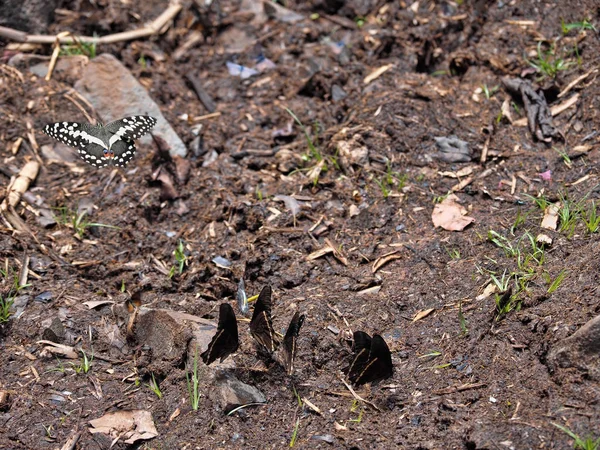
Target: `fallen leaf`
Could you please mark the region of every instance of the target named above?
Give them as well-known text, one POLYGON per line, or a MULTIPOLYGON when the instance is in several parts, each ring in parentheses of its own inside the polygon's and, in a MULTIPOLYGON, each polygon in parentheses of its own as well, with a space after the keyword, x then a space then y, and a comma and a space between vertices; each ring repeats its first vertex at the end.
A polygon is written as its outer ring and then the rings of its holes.
POLYGON ((442 202, 435 205, 432 215, 432 221, 435 227, 441 227, 446 230, 451 231, 462 231, 467 226, 475 221, 475 219, 465 215, 467 212, 465 208, 458 203, 458 198, 455 194, 450 194, 442 202))
POLYGON ((384 255, 378 258, 377 259, 374 263, 372 269, 372 273, 375 273, 376 271, 387 263, 393 260, 401 258, 401 255, 400 255, 398 250, 391 252, 384 255))
POLYGON ((61 355, 66 357, 70 359, 79 359, 79 354, 73 347, 66 345, 56 343, 51 341, 45 340, 41 340, 36 342, 39 344, 47 344, 40 353, 40 356, 45 356, 49 353, 56 355, 61 355))
POLYGON ((481 294, 476 297, 476 300, 482 300, 488 297, 493 294, 497 290, 497 286, 493 283, 489 283, 481 294))
POLYGON ((545 234, 541 233, 536 237, 536 241, 539 245, 540 244, 548 246, 551 246, 553 241, 551 237, 545 234))
POLYGON ((333 252, 334 255, 336 259, 346 266, 348 265, 348 261, 347 259, 342 253, 338 246, 337 246, 328 238, 326 238, 325 241, 328 245, 328 246, 332 248, 333 252))
POLYGON ((120 411, 108 413, 97 419, 89 421, 90 426, 89 431, 92 433, 101 433, 109 435, 113 439, 119 439, 124 438, 124 443, 129 444, 133 444, 137 441, 151 439, 157 436, 158 433, 153 421, 151 413, 145 410, 130 410, 128 411, 120 411))
POLYGON ((432 308, 430 309, 422 310, 417 313, 414 317, 412 321, 415 322, 424 318, 431 314, 435 309, 436 308, 432 308))
POLYGON ((83 305, 87 306, 89 309, 93 309, 103 305, 110 304, 115 304, 114 300, 105 299, 104 300, 100 300, 83 302, 83 305))

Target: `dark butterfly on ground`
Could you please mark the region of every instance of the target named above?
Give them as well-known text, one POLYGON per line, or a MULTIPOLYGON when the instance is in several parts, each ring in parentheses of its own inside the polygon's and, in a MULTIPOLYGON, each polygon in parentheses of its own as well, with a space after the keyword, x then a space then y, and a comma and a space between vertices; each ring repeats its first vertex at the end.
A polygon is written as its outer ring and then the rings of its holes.
POLYGON ((282 363, 288 375, 292 374, 294 369, 293 365, 296 351, 297 340, 300 329, 305 319, 305 315, 301 315, 296 311, 289 325, 284 338, 283 341, 281 356, 282 363))
POLYGON ((59 122, 45 126, 43 132, 49 136, 77 149, 82 159, 86 162, 96 167, 104 167, 112 163, 116 166, 123 167, 132 159, 136 151, 134 140, 149 132, 156 123, 156 119, 150 116, 140 115, 126 117, 112 122, 104 126, 100 124, 94 126, 88 123, 66 122, 59 122))
POLYGON ((270 353, 274 352, 278 345, 278 342, 273 328, 271 314, 271 299, 272 291, 271 287, 267 285, 262 289, 256 302, 250 324, 250 331, 255 340, 265 349, 270 353))
POLYGON ((357 386, 371 382, 376 382, 393 376, 393 366, 391 357, 391 353, 385 341, 380 335, 376 334, 371 338, 367 333, 357 330, 354 334, 354 354, 350 365, 346 370, 350 381, 357 386))
POLYGON ((216 360, 220 358, 220 362, 223 362, 228 356, 236 351, 239 345, 237 321, 232 307, 227 302, 220 305, 218 326, 216 334, 213 337, 206 351, 200 355, 205 364, 209 365, 216 360))

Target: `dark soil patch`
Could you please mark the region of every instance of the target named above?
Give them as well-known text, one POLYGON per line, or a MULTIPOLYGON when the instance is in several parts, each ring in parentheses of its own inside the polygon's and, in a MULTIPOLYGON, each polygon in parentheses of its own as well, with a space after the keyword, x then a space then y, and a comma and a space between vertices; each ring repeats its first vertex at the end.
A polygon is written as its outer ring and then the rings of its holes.
MULTIPOLYGON (((189 149, 190 178, 173 183, 177 198, 168 200, 152 173, 163 162, 154 143, 142 146, 126 170, 96 169, 88 165, 40 158, 41 168, 26 200, 14 209, 30 231, 14 232, 6 219, 0 227, 0 295, 15 300, 8 323, 0 323, 0 390, 11 398, 0 406, 0 448, 15 449, 60 448, 75 431, 82 431, 76 449, 109 448, 111 438, 87 432, 88 422, 118 408, 151 410, 159 435, 138 448, 283 448, 289 446, 297 423, 297 448, 572 448, 572 439, 552 424, 562 425, 582 437, 600 436, 599 381, 581 368, 555 368, 548 360, 550 349, 598 314, 598 233, 588 231, 585 221, 598 202, 598 71, 582 79, 562 98, 557 95, 571 82, 599 66, 600 38, 596 30, 575 28, 564 35, 560 26, 588 20, 600 28, 600 11, 596 2, 373 2, 316 1, 285 4, 307 18, 296 23, 257 19, 237 2, 186 2, 167 32, 152 38, 108 45, 96 50, 116 55, 142 83, 189 149), (239 322, 241 344, 230 373, 264 393, 268 404, 224 415, 211 387, 202 392, 198 411, 191 410, 186 382, 187 330, 152 333, 153 345, 132 339, 124 303, 131 293, 142 289, 144 307, 183 312, 216 321, 220 301, 234 302, 239 278, 244 278, 248 295, 257 294, 266 283, 273 287, 274 328, 283 333, 296 309, 308 315, 299 335, 295 374, 287 376, 277 363, 258 357, 245 322, 239 322), (394 377, 358 391, 381 410, 356 402, 339 378, 352 353, 347 337, 354 329, 383 335, 393 354, 394 377), (553 107, 578 94, 574 104, 553 118, 560 135, 547 144, 500 114, 505 100, 515 121, 524 116, 524 106, 502 88, 503 77, 532 80, 553 107), (462 179, 474 178, 455 192, 475 222, 460 233, 433 228, 431 211, 462 179), (79 361, 43 355, 40 340, 56 340, 94 355, 90 371, 77 373, 79 361), (434 138, 454 135, 470 146, 469 162, 440 161, 434 138), (555 232, 540 227, 544 213, 534 198, 570 205, 574 219, 562 215, 555 232), (228 60, 253 68, 261 52, 277 66, 245 81, 227 72, 228 60), (508 313, 497 314, 496 293, 483 297, 484 288, 504 275, 513 291, 508 313), (191 75, 199 80, 221 114, 193 120, 208 113, 186 76, 191 75), (44 227, 37 216, 42 200, 59 218, 57 225, 44 227), (92 225, 75 230, 71 219, 91 204, 89 222, 117 228, 92 225), (203 40, 176 59, 173 55, 194 30, 202 34, 203 40), (28 259, 28 286, 15 293, 15 279, 28 259), (295 196, 302 208, 295 216, 276 195, 295 196), (548 70, 563 64, 555 76, 533 71, 527 60, 540 65, 540 56, 548 70), (286 107, 302 121, 316 148, 313 152, 286 107), (180 275, 174 253, 181 239, 187 262, 180 275), (298 406, 296 394, 318 406, 322 416, 298 406), (176 334, 175 356, 156 343, 176 334), (329 244, 341 252, 312 259, 309 255, 329 244), (160 399, 146 386, 154 372, 163 395, 160 399), (541 232, 554 239, 545 249, 533 243, 541 232), (374 270, 377 259, 392 252, 399 257, 374 270), (474 171, 457 179, 446 175, 471 166, 474 171), (389 69, 368 83, 365 78, 387 64, 389 69), (115 301, 92 309, 83 303, 98 300, 115 301), (214 263, 217 256, 232 262, 228 269, 214 263), (564 271, 564 278, 554 291, 550 286, 564 271), (431 309, 431 314, 413 322, 417 313, 431 309), (551 181, 539 176, 551 170, 551 181)), ((20 67, 22 79, 7 69, 0 71, 0 183, 5 188, 27 161, 39 158, 27 136, 29 124, 40 145, 54 144, 39 130, 57 120, 86 120, 67 95, 71 74, 47 82, 20 67), (16 155, 10 150, 19 137, 25 138, 16 155)), ((47 31, 102 35, 134 29, 160 15, 166 2, 106 2, 65 2, 47 31)), ((4 63, 16 53, 2 42, 4 63)), ((50 45, 35 49, 36 54, 50 55, 50 45)))

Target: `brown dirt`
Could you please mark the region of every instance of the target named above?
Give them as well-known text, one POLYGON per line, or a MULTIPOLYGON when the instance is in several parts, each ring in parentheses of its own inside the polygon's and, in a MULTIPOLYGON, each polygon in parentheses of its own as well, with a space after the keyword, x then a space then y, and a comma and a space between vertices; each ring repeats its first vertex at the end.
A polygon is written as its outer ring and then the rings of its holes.
MULTIPOLYGON (((0 409, 0 449, 59 448, 76 429, 82 431, 77 449, 109 448, 110 438, 87 433, 87 422, 117 408, 150 410, 160 435, 140 448, 283 448, 289 445, 298 418, 297 448, 572 448, 572 439, 552 424, 565 426, 582 437, 600 435, 599 384, 579 368, 551 370, 546 360, 550 348, 598 314, 598 233, 588 233, 581 218, 573 230, 544 232, 555 239, 539 264, 510 256, 487 238, 491 229, 520 247, 523 259, 532 253, 526 233, 537 237, 543 213, 525 193, 554 201, 565 196, 589 207, 597 197, 599 87, 596 72, 575 86, 580 99, 553 122, 565 137, 548 144, 536 140, 527 129, 497 119, 503 100, 510 98, 500 84, 503 77, 536 79, 524 57, 534 60, 537 42, 556 42, 555 53, 573 64, 575 44, 581 62, 539 81, 551 106, 563 101, 555 97, 568 83, 599 65, 600 43, 597 31, 561 33, 561 24, 588 19, 599 28, 600 12, 595 1, 557 2, 512 1, 451 3, 426 1, 416 4, 317 0, 286 5, 302 14, 320 13, 321 18, 288 25, 273 21, 256 28, 235 2, 226 1, 207 12, 188 1, 171 29, 159 37, 99 48, 116 56, 139 78, 190 149, 190 182, 175 185, 179 199, 162 202, 160 185, 152 180, 152 170, 160 163, 153 146, 143 146, 125 171, 97 170, 78 161, 73 165, 45 162, 31 190, 52 207, 76 211, 83 199, 95 205, 91 221, 119 228, 88 227, 80 240, 66 223, 46 229, 39 225, 31 208, 16 208, 35 237, 0 227, 0 262, 17 273, 26 255, 35 274, 19 294, 29 300, 22 315, 0 326, 0 389, 9 391, 12 401, 0 409), (250 370, 257 364, 245 323, 240 323, 242 347, 235 356, 237 378, 263 391, 269 404, 225 416, 205 391, 198 411, 190 410, 183 364, 160 367, 162 400, 146 388, 147 377, 137 387, 129 377, 145 354, 140 344, 125 340, 127 317, 109 306, 90 309, 82 302, 110 298, 122 304, 121 285, 131 292, 146 285, 145 304, 216 319, 218 301, 235 298, 237 282, 243 276, 250 296, 268 283, 274 287, 274 326, 282 331, 297 307, 308 315, 299 339, 295 374, 290 378, 274 365, 267 371, 250 370), (382 333, 393 352, 394 378, 359 393, 381 407, 357 406, 338 377, 351 352, 348 344, 326 327, 382 333), (476 175, 490 171, 456 193, 476 222, 460 233, 433 228, 430 217, 435 203, 459 181, 438 173, 457 170, 474 164, 476 175), (90 372, 78 375, 66 361, 40 355, 40 341, 56 316, 64 326, 65 342, 95 355, 90 372), (225 61, 253 66, 254 46, 232 55, 228 50, 236 41, 235 29, 260 42, 277 67, 246 82, 227 74, 225 61), (516 309, 498 318, 494 295, 477 300, 492 275, 506 272, 530 273, 527 284, 514 287, 516 309), (309 150, 299 127, 293 136, 274 139, 271 133, 290 122, 287 106, 307 126, 327 164, 314 184, 306 175, 317 159, 298 159, 309 150), (207 114, 184 77, 190 72, 200 79, 222 115, 202 121, 200 145, 181 114, 207 114), (472 163, 446 163, 434 158, 436 137, 454 135, 469 143, 474 152, 472 163), (187 245, 189 261, 182 274, 170 278, 156 269, 155 257, 171 268, 179 238, 187 245), (344 159, 336 150, 341 139, 349 142, 368 148, 368 163, 335 166, 344 159), (190 32, 188 28, 201 30, 207 38, 177 62, 170 56, 190 32), (306 256, 325 245, 327 237, 347 256, 347 266, 331 254, 311 261, 306 256), (295 218, 274 195, 296 195, 303 207, 295 218), (322 416, 298 408, 293 388, 321 409, 322 416), (373 273, 374 260, 394 250, 401 256, 373 273), (389 63, 394 66, 368 85, 362 81, 370 72, 389 63), (345 42, 345 57, 338 57, 322 39, 345 42), (218 267, 211 260, 218 255, 232 261, 231 271, 218 267), (556 291, 548 293, 549 283, 565 270, 567 275, 556 291), (340 85, 349 96, 333 103, 332 85, 340 85), (479 157, 492 128, 487 161, 479 165, 479 157), (119 349, 111 338, 115 324, 124 345, 119 349), (325 18, 326 13, 350 22, 346 28, 325 18), (501 86, 489 99, 477 88, 501 86), (311 439, 312 435, 333 435, 334 444, 311 439), (430 307, 435 311, 417 322, 411 318, 430 307), (577 144, 591 146, 583 156, 574 155, 577 144), (53 295, 46 304, 34 299, 45 291, 53 295), (260 156, 255 150, 279 150, 277 156, 260 156), (543 181, 538 174, 551 169, 552 181, 543 181), (283 162, 302 169, 281 172, 283 162), (460 329, 459 304, 468 330, 460 329), (388 167, 395 173, 385 192, 388 167), (349 26, 364 14, 365 26, 349 26), (557 150, 571 154, 569 167, 557 150), (360 292, 375 285, 381 289, 371 294, 360 292), (337 431, 333 423, 346 424, 347 431, 337 431), (352 204, 361 212, 350 218, 352 204), (168 420, 178 407, 182 414, 168 420), (315 64, 321 70, 308 77, 315 64)), ((31 121, 39 144, 52 143, 39 131, 47 122, 85 119, 63 95, 68 84, 40 79, 24 72, 24 83, 7 76, 0 94, 1 185, 33 155, 27 139, 27 121, 31 121), (14 157, 9 149, 20 135, 26 141, 14 157)), ((130 29, 157 16, 165 2, 68 2, 63 8, 81 7, 76 18, 58 14, 49 32, 110 33, 130 29)), ((10 275, 0 280, 0 292, 7 296, 14 280, 10 275)))

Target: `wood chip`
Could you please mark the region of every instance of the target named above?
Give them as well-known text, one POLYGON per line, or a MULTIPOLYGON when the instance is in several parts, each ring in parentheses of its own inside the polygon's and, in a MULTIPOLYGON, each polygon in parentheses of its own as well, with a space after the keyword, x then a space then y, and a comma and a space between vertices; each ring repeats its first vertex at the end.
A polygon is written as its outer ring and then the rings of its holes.
POLYGON ((368 75, 365 77, 363 82, 365 85, 370 83, 378 78, 384 73, 393 67, 394 67, 394 64, 388 64, 378 68, 373 71, 368 75))
POLYGON ((414 317, 412 321, 415 322, 424 318, 431 314, 434 310, 435 312, 435 308, 429 308, 431 309, 422 310, 417 313, 414 317))
POLYGON ((357 292, 356 294, 357 296, 361 296, 371 294, 376 294, 381 290, 381 286, 372 286, 374 287, 367 288, 357 292))
POLYGON ((322 413, 320 409, 315 405, 307 399, 304 397, 301 398, 301 399, 305 405, 306 405, 313 411, 319 415, 322 415, 322 413))
POLYGON ((181 414, 181 412, 180 408, 176 408, 174 412, 170 415, 168 421, 171 422, 181 414))
POLYGON ((334 423, 334 427, 336 431, 348 431, 348 428, 344 425, 342 425, 336 421, 334 423))
POLYGON ((547 207, 544 212, 544 216, 541 223, 541 227, 547 229, 555 231, 557 229, 558 219, 558 213, 562 204, 559 202, 552 204, 547 207))

